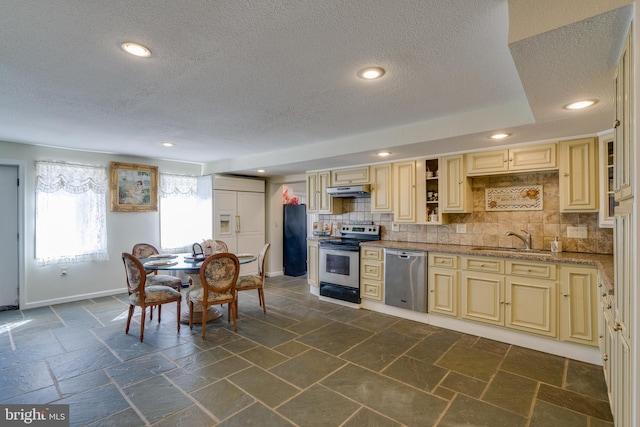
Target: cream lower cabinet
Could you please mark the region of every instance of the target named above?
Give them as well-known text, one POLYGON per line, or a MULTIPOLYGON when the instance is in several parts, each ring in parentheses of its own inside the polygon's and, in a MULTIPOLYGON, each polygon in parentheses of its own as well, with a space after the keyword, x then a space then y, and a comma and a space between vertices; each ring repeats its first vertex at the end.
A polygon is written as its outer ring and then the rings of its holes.
POLYGON ((361 298, 377 301, 382 301, 384 293, 384 248, 362 247, 360 253, 360 293, 361 298))
POLYGON ((593 268, 575 266, 561 265, 559 269, 560 273, 560 340, 594 346, 598 345, 597 275, 597 270, 593 268))
POLYGON ((308 284, 312 286, 319 287, 319 242, 314 240, 307 240, 307 252, 308 256, 307 263, 307 278, 308 284))
POLYGON ((428 312, 435 313, 451 316, 458 316, 458 264, 458 255, 446 254, 429 253, 428 278, 428 312))
POLYGON ((557 286, 555 265, 546 263, 507 260, 482 257, 462 257, 461 300, 461 317, 465 319, 518 330, 548 337, 557 337, 556 305, 557 301, 557 286))

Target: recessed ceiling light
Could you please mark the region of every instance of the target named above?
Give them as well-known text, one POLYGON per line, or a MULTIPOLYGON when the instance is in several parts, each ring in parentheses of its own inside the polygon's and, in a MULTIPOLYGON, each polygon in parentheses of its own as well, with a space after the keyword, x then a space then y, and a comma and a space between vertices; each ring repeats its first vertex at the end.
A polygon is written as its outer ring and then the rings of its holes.
POLYGON ((169 142, 162 142, 162 145, 166 147, 173 147, 174 145, 173 143, 169 142))
POLYGON ((131 42, 125 42, 121 44, 123 50, 132 55, 140 57, 150 57, 151 53, 150 49, 140 44, 131 42))
POLYGON ((574 110, 582 109, 588 107, 589 107, 597 103, 598 101, 594 99, 590 100, 586 100, 574 102, 564 106, 563 109, 574 110))
POLYGON ((385 74, 385 70, 379 67, 369 67, 361 70, 357 72, 357 76, 363 79, 367 79, 369 80, 376 79, 381 77, 385 74))
POLYGON ((509 133, 495 133, 497 134, 493 134, 489 137, 492 139, 500 140, 508 137, 512 135, 509 133))
POLYGON ((267 171, 263 169, 258 169, 257 172, 260 173, 264 173, 267 171))
POLYGON ((390 153, 392 152, 385 151, 381 151, 383 152, 378 152, 377 155, 381 157, 386 157, 392 154, 390 153))

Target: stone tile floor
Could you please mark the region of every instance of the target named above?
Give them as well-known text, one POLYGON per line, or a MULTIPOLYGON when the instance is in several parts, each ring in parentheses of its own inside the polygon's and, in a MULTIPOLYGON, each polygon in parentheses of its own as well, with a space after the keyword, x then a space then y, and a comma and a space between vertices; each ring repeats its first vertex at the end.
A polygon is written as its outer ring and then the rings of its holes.
POLYGON ((177 335, 174 306, 164 306, 161 324, 148 320, 144 343, 139 343, 139 323, 133 323, 129 335, 124 334, 127 307, 126 294, 22 311, 0 311, 0 402, 31 404, 57 403, 70 404, 71 425, 110 426, 354 426, 570 426, 600 427, 613 425, 601 367, 373 312, 348 308, 321 301, 310 294, 306 279, 283 276, 266 279, 267 316, 262 313, 255 291, 241 293, 237 335, 225 319, 209 322, 205 342, 200 338, 200 325, 191 332, 186 324, 177 335))

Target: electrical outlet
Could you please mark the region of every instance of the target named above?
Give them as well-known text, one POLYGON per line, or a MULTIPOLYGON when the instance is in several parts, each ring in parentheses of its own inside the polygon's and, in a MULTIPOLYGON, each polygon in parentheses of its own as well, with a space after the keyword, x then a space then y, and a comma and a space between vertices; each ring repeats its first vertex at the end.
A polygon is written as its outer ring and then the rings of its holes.
POLYGON ((67 267, 61 267, 60 270, 60 276, 62 277, 66 277, 68 275, 68 271, 67 267))
POLYGON ((456 233, 460 234, 464 234, 467 233, 467 224, 457 224, 456 227, 456 233))
POLYGON ((579 238, 583 239, 588 237, 588 231, 586 226, 575 226, 577 227, 568 226, 567 229, 567 237, 570 238, 579 238))
POLYGON ((399 232, 399 224, 395 223, 392 223, 392 231, 397 232, 399 232))

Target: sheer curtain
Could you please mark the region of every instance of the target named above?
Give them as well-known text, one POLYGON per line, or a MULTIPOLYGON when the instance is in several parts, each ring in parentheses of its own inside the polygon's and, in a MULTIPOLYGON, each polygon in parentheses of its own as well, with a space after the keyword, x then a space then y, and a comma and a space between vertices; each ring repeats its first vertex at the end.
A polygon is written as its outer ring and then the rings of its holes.
POLYGON ((56 162, 38 161, 36 167, 36 260, 38 265, 43 265, 108 260, 106 218, 106 195, 108 188, 107 167, 56 162))
POLYGON ((199 191, 200 178, 193 176, 189 176, 169 174, 160 174, 160 240, 163 250, 176 251, 191 250, 192 244, 212 237, 211 196, 210 192, 199 191))

